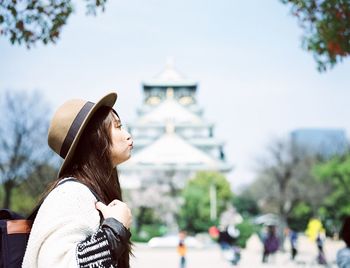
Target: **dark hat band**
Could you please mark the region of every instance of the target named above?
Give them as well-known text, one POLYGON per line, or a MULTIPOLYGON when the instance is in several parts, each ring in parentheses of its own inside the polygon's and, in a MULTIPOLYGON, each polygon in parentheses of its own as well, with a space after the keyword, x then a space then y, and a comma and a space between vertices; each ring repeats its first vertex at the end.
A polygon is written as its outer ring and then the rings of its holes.
POLYGON ((75 118, 72 124, 71 125, 62 145, 60 152, 60 156, 65 159, 66 156, 78 132, 80 127, 84 121, 86 117, 92 108, 95 104, 95 103, 87 101, 85 104, 81 109, 75 118))

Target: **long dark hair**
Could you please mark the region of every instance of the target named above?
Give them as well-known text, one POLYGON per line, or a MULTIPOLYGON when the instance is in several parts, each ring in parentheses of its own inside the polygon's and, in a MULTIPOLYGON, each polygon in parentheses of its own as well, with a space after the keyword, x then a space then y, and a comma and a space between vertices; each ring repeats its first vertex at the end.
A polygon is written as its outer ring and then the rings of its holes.
POLYGON ((340 237, 343 239, 347 246, 348 247, 350 248, 350 216, 348 216, 343 220, 343 224, 340 233, 340 237))
MULTIPOLYGON (((61 171, 61 176, 54 182, 45 195, 47 195, 62 178, 73 177, 80 181, 95 191, 103 203, 108 204, 115 199, 122 200, 122 194, 119 182, 117 169, 113 165, 111 161, 111 150, 112 144, 111 129, 113 122, 115 119, 113 115, 114 111, 110 107, 102 106, 95 113, 90 120, 80 138, 75 151, 70 162, 65 169, 61 171)), ((118 261, 118 267, 125 268, 129 268, 129 255, 131 252, 131 244, 129 240, 128 245, 128 250, 125 251, 118 261)))
POLYGON ((65 169, 61 171, 61 178, 73 177, 79 180, 94 190, 106 205, 115 199, 122 200, 122 195, 117 170, 113 166, 111 160, 111 155, 110 150, 112 146, 111 132, 111 128, 114 120, 113 111, 111 108, 103 106, 97 110, 89 122, 81 136, 73 156, 70 162, 65 169))

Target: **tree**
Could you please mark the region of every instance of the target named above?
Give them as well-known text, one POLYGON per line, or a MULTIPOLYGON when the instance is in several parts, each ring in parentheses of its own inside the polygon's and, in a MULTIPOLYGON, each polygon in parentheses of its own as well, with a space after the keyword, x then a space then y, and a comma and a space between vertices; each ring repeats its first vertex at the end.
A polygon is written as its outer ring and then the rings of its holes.
POLYGON ((194 178, 190 179, 183 190, 182 195, 184 202, 180 212, 179 223, 180 227, 191 232, 198 232, 207 231, 210 226, 218 224, 210 219, 210 188, 212 184, 216 188, 217 204, 217 211, 219 216, 225 210, 228 203, 231 203, 233 196, 229 183, 223 174, 215 172, 198 172, 194 178))
POLYGON ((128 202, 130 203, 135 219, 135 230, 136 234, 139 234, 144 224, 157 224, 161 223, 171 225, 174 221, 173 215, 177 213, 178 207, 176 200, 176 198, 169 195, 169 189, 167 185, 155 183, 149 183, 148 185, 136 190, 131 190, 128 194, 128 202))
MULTIPOLYGON (((29 48, 40 41, 45 44, 52 43, 56 43, 61 33, 63 27, 74 10, 73 4, 71 0, 54 0, 46 1, 26 0, 22 1, 10 0, 2 0, 0 4, 0 35, 7 36, 12 44, 25 44, 29 48)), ((107 0, 86 0, 87 14, 91 14, 95 15, 98 9, 104 11, 107 0)))
POLYGON ((18 183, 11 193, 11 209, 23 215, 29 215, 33 210, 33 209, 38 203, 43 194, 47 188, 48 184, 52 182, 56 177, 58 173, 58 168, 50 165, 47 163, 38 166, 32 174, 29 174, 27 178, 23 181, 18 183))
POLYGON ((40 161, 33 172, 34 173, 28 174, 27 178, 19 185, 22 189, 24 194, 29 196, 35 199, 37 199, 42 196, 49 184, 53 182, 53 180, 57 178, 57 175, 60 167, 55 164, 57 163, 50 163, 49 159, 50 160, 57 159, 53 152, 47 152, 48 157, 47 161, 40 161))
MULTIPOLYGON (((183 189, 184 180, 188 175, 188 171, 177 171, 173 169, 163 170, 164 171, 156 170, 143 171, 142 175, 143 177, 141 188, 131 190, 127 192, 126 200, 130 203, 135 220, 134 226, 135 228, 135 233, 142 233, 148 225, 153 225, 154 229, 161 225, 163 230, 165 228, 171 232, 176 232, 178 229, 178 225, 179 209, 181 205, 180 194, 182 187, 183 189)), ((125 176, 130 176, 130 180, 134 176, 139 176, 139 173, 130 173, 125 176)))
POLYGON ((303 41, 302 43, 304 48, 312 52, 318 66, 318 70, 321 72, 333 67, 337 63, 341 61, 350 54, 350 1, 346 0, 281 0, 282 3, 290 5, 292 14, 297 17, 300 24, 304 30, 303 41))
POLYGON ((265 193, 271 193, 274 189, 274 194, 268 198, 276 199, 277 212, 282 218, 284 222, 286 222, 286 218, 297 198, 295 195, 289 195, 288 192, 289 185, 293 178, 293 173, 300 160, 298 155, 291 144, 287 141, 281 140, 277 140, 271 144, 268 148, 268 157, 263 163, 261 167, 261 173, 267 178, 271 178, 270 183, 271 181, 270 190, 265 193))
POLYGON ((321 183, 317 181, 312 171, 314 166, 319 162, 318 157, 307 153, 302 148, 298 147, 289 140, 274 140, 268 148, 266 157, 260 163, 258 178, 242 195, 258 200, 259 208, 264 212, 270 212, 278 214, 283 224, 292 224, 300 228, 304 228, 310 216, 317 215, 324 199, 333 189, 328 183, 321 183))
POLYGON ((1 94, 0 103, 0 114, 2 115, 0 119, 0 183, 3 185, 4 193, 3 207, 10 208, 11 204, 11 198, 12 190, 20 183, 25 180, 41 166, 48 161, 50 155, 48 151, 48 147, 46 143, 48 124, 48 110, 45 103, 37 92, 29 93, 22 91, 16 91, 12 92, 8 91, 1 94))
POLYGON ((248 218, 250 217, 257 216, 260 212, 258 205, 256 201, 251 195, 246 192, 241 193, 241 194, 234 196, 233 200, 233 204, 234 206, 241 215, 248 218))
POLYGON ((314 169, 314 173, 317 177, 321 183, 330 183, 333 187, 333 191, 328 194, 325 198, 323 204, 323 213, 331 219, 336 221, 339 225, 343 217, 350 214, 350 153, 340 156, 336 156, 329 160, 323 163, 318 164, 314 169))

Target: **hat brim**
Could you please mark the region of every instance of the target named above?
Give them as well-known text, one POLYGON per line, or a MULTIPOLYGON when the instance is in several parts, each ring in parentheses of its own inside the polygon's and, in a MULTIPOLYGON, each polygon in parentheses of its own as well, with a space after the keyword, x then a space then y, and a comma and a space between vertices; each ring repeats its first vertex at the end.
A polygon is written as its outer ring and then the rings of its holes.
POLYGON ((69 149, 65 158, 64 159, 59 171, 58 176, 61 177, 62 173, 65 169, 69 163, 71 159, 74 154, 76 147, 80 139, 80 137, 88 123, 89 123, 91 118, 98 109, 103 106, 111 107, 111 109, 114 105, 117 99, 117 92, 113 92, 106 95, 96 102, 86 116, 79 129, 69 149))

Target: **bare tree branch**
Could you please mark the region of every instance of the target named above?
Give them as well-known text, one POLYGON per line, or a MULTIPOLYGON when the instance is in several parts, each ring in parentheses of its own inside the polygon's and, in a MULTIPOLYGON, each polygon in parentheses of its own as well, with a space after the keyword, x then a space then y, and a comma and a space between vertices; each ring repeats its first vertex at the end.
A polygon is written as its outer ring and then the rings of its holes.
POLYGON ((11 192, 14 187, 24 180, 38 168, 43 163, 47 163, 48 159, 48 148, 46 144, 46 140, 48 124, 48 109, 38 92, 30 93, 22 91, 15 91, 13 92, 7 91, 1 93, 0 103, 1 101, 0 109, 2 117, 0 119, 0 183, 3 184, 5 190, 4 203, 4 207, 10 207, 11 192))

